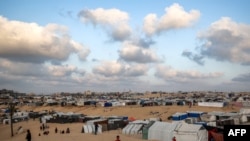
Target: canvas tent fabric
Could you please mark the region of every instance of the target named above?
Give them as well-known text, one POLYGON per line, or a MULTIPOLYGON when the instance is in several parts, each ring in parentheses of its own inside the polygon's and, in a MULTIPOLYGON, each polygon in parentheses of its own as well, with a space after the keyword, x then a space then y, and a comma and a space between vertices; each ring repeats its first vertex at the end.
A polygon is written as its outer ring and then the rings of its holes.
POLYGON ((173 134, 176 138, 177 141, 207 141, 208 139, 208 133, 206 129, 201 125, 191 124, 182 123, 182 124, 175 129, 173 133, 173 134))
POLYGON ((141 133, 143 126, 147 125, 149 122, 150 121, 136 120, 132 122, 131 122, 122 129, 122 133, 125 134, 131 135, 141 133))
POLYGON ((240 110, 240 114, 250 114, 250 108, 241 108, 240 110))
POLYGON ((188 116, 188 114, 186 113, 182 113, 178 112, 172 115, 172 119, 175 121, 183 120, 187 118, 188 116))
MULTIPOLYGON (((82 133, 94 133, 95 129, 94 125, 88 124, 84 125, 82 127, 82 133)), ((96 133, 101 134, 102 132, 102 125, 98 125, 98 132, 96 133)))
POLYGON ((180 122, 172 122, 174 123, 162 122, 156 121, 152 126, 151 125, 149 129, 148 130, 148 140, 152 140, 167 141, 172 141, 173 136, 173 132, 177 126, 178 126, 182 123, 180 122))
POLYGON ((202 106, 211 107, 224 107, 225 105, 225 103, 223 102, 198 102, 198 106, 202 106))

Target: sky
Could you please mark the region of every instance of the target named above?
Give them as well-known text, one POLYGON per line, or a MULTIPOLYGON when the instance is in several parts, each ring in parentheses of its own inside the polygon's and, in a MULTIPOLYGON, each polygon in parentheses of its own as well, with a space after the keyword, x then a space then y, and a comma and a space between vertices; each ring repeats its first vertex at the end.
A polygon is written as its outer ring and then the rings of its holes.
POLYGON ((250 1, 244 0, 168 0, 147 1, 143 0, 67 0, 0 0, 0 89, 9 89, 27 93, 48 94, 58 92, 83 92, 88 90, 98 92, 112 92, 116 91, 123 92, 131 91, 135 92, 158 91, 174 92, 179 91, 210 91, 241 92, 250 91, 250 26, 249 9, 250 1))

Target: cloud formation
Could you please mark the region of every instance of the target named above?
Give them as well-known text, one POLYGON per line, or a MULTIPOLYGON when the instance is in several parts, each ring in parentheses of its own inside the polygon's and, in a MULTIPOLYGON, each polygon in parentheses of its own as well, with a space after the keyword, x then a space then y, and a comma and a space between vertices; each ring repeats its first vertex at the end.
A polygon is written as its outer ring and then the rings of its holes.
POLYGON ((129 25, 128 26, 129 16, 126 12, 124 12, 118 9, 108 9, 98 8, 96 9, 88 9, 80 11, 78 15, 81 20, 86 23, 90 23, 94 25, 94 26, 99 25, 105 28, 106 30, 106 31, 111 38, 116 41, 122 41, 126 39, 130 36, 131 32, 131 29, 129 25))
POLYGON ((182 54, 182 56, 186 57, 200 65, 204 65, 204 63, 203 56, 196 54, 195 54, 191 52, 186 50, 187 51, 183 51, 182 54))
MULTIPOLYGON (((211 26, 205 31, 201 32, 198 36, 198 38, 201 44, 198 48, 198 54, 192 56, 197 56, 201 58, 199 59, 205 58, 205 57, 214 59, 218 61, 225 61, 246 65, 250 65, 250 25, 239 23, 234 22, 233 20, 228 17, 224 17, 219 20, 211 24, 211 26)), ((200 64, 198 60, 192 59, 194 60, 199 64, 200 64)))
POLYGON ((147 66, 142 64, 138 64, 134 65, 124 64, 120 62, 114 61, 103 61, 105 62, 101 62, 101 64, 93 68, 93 72, 94 74, 98 74, 102 75, 106 77, 112 77, 112 76, 116 77, 120 77, 120 78, 124 77, 141 76, 145 74, 146 74, 147 70, 148 70, 147 66))
POLYGON ((120 59, 121 59, 128 62, 145 63, 149 63, 156 62, 160 61, 157 56, 155 52, 152 50, 148 48, 144 48, 142 47, 129 42, 125 42, 122 47, 119 51, 119 53, 120 59))
POLYGON ((159 34, 165 31, 172 29, 176 29, 188 27, 193 25, 194 22, 198 20, 200 16, 200 12, 197 10, 190 10, 189 12, 185 11, 183 7, 176 3, 167 8, 166 6, 165 10, 165 14, 158 18, 156 14, 148 14, 144 19, 144 23, 143 28, 146 34, 149 35, 159 34))
POLYGON ((219 72, 209 73, 205 74, 195 70, 182 71, 176 70, 169 66, 163 66, 161 65, 157 67, 156 70, 155 76, 162 79, 166 81, 181 82, 187 82, 191 80, 204 79, 208 79, 221 77, 223 74, 219 72))
POLYGON ((6 58, 11 60, 24 62, 43 63, 47 61, 63 61, 67 60, 70 54, 80 52, 86 56, 81 56, 82 59, 87 57, 89 53, 89 50, 85 48, 80 44, 71 39, 67 29, 65 26, 54 24, 49 24, 44 27, 39 25, 35 23, 27 23, 19 21, 11 21, 1 16, 0 17, 0 47, 1 45, 0 52, 0 58, 6 58))
POLYGON ((250 82, 250 73, 244 73, 246 74, 241 74, 233 78, 232 81, 245 82, 250 82))

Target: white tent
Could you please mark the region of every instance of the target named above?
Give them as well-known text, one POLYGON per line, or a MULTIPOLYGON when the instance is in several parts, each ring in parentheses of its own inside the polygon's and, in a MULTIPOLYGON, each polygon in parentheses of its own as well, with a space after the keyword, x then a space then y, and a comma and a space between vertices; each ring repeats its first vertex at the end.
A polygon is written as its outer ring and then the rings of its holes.
POLYGON ((140 133, 140 132, 142 129, 143 125, 147 125, 149 122, 150 121, 136 120, 132 122, 131 122, 122 129, 122 133, 125 134, 129 134, 131 135, 140 133))
POLYGON ((212 107, 224 107, 225 105, 225 103, 223 102, 198 102, 198 106, 212 107))
POLYGON ((206 129, 201 125, 189 124, 183 123, 175 129, 173 133, 173 134, 176 138, 177 141, 207 141, 208 139, 208 133, 206 129))
POLYGON ((134 124, 129 124, 125 126, 122 130, 122 134, 128 134, 126 135, 130 134, 130 130, 136 125, 134 124))
POLYGON ((171 123, 165 122, 159 122, 157 121, 149 128, 148 133, 148 140, 152 140, 167 141, 172 141, 173 133, 173 132, 177 126, 178 126, 182 123, 180 122, 175 122, 171 123))
MULTIPOLYGON (((83 125, 82 129, 84 130, 84 133, 94 133, 95 132, 95 128, 94 125, 90 124, 85 124, 87 125, 83 125)), ((98 123, 98 129, 97 133, 100 134, 102 133, 102 125, 99 125, 98 123)))
POLYGON ((250 108, 241 108, 240 110, 240 114, 250 114, 250 108))

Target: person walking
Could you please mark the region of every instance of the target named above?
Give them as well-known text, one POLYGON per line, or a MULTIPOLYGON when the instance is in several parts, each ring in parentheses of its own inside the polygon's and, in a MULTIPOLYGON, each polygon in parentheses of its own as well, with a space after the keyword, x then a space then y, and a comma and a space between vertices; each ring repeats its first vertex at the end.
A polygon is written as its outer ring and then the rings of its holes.
POLYGON ((95 135, 97 135, 98 129, 98 125, 99 124, 95 123, 95 135))
POLYGON ((26 139, 27 141, 31 141, 31 134, 29 129, 27 130, 26 139))
POLYGON ((172 141, 176 141, 176 137, 174 136, 172 139, 172 141))

